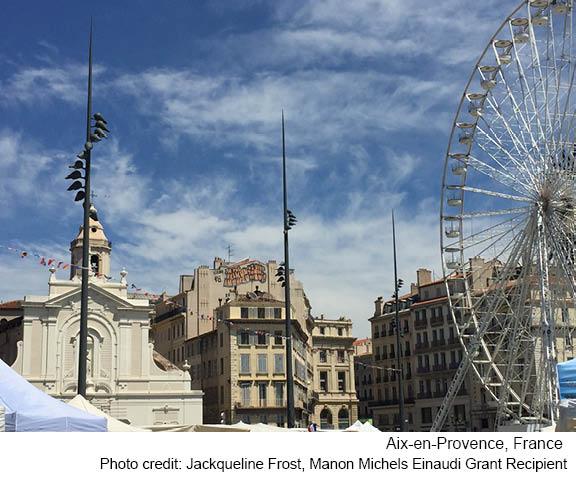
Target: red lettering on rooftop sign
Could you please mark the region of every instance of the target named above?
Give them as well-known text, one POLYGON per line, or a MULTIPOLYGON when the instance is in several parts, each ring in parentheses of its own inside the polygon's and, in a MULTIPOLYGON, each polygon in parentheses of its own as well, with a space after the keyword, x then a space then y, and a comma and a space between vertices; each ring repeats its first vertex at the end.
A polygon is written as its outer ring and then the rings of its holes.
POLYGON ((255 281, 263 283, 266 281, 266 266, 258 262, 254 262, 248 263, 240 262, 240 264, 233 265, 226 267, 225 271, 224 286, 228 287, 255 281))

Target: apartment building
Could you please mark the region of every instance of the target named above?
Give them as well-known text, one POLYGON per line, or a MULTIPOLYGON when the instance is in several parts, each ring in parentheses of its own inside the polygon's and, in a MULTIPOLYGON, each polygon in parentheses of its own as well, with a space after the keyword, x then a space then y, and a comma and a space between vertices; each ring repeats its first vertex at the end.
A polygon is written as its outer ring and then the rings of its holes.
POLYGON ((373 364, 372 347, 372 338, 364 338, 353 341, 354 355, 354 370, 356 393, 358 401, 358 419, 363 422, 368 421, 372 421, 372 414, 370 409, 368 403, 373 400, 372 383, 373 364))
MULTIPOLYGON (((412 284, 410 293, 399 298, 398 310, 401 338, 401 347, 399 353, 396 342, 395 317, 396 304, 393 298, 385 302, 381 297, 376 300, 374 316, 369 319, 372 325, 373 357, 372 389, 373 399, 368 404, 375 425, 382 430, 394 431, 399 429, 399 368, 403 370, 403 383, 406 429, 410 431, 429 431, 433 421, 462 358, 463 353, 450 316, 448 298, 443 280, 433 281, 431 271, 420 268, 417 272, 417 282, 412 284)), ((473 431, 492 430, 495 412, 493 406, 488 402, 480 385, 470 371, 457 396, 445 427, 452 431, 473 431)), ((464 285, 454 281, 454 292, 463 291, 464 285)))
POLYGON ((343 317, 336 320, 328 319, 323 316, 314 318, 313 335, 312 341, 314 364, 314 396, 316 401, 314 407, 314 420, 324 429, 345 429, 358 419, 358 400, 356 394, 354 371, 354 348, 353 344, 356 339, 352 337, 352 321, 343 317))
MULTIPOLYGON (((285 312, 284 303, 277 300, 268 293, 257 290, 236 297, 215 309, 215 329, 186 341, 184 346, 186 359, 189 365, 193 388, 204 390, 204 423, 262 423, 286 426, 286 405, 285 312)), ((294 388, 296 420, 297 427, 310 424, 313 410, 310 385, 313 377, 313 370, 308 349, 310 338, 295 319, 292 324, 294 388)))

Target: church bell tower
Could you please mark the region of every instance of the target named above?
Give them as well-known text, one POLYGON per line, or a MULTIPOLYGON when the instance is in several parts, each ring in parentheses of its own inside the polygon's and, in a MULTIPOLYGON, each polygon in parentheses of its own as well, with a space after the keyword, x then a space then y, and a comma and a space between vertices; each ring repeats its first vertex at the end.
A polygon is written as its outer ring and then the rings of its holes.
MULTIPOLYGON (((90 276, 96 279, 105 281, 110 275, 110 262, 111 244, 105 235, 103 227, 99 220, 96 208, 91 204, 89 215, 89 226, 90 230, 89 234, 90 248, 89 254, 90 276)), ((78 235, 71 243, 70 249, 71 253, 71 266, 70 279, 81 278, 82 255, 83 241, 83 228, 81 225, 78 235)))

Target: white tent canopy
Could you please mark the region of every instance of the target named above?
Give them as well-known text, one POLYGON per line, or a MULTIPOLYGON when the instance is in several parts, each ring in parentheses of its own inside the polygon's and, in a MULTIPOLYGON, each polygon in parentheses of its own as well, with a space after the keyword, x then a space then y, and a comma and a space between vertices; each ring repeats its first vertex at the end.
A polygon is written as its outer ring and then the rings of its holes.
POLYGON ((100 431, 107 432, 107 423, 105 418, 98 417, 73 407, 44 393, 26 380, 0 359, 0 404, 5 408, 5 430, 12 432, 28 431, 32 432, 41 431, 83 431, 87 432, 100 431))
POLYGON ((77 395, 67 403, 87 413, 100 417, 106 418, 109 432, 142 432, 147 430, 129 425, 110 416, 93 405, 81 395, 77 395))

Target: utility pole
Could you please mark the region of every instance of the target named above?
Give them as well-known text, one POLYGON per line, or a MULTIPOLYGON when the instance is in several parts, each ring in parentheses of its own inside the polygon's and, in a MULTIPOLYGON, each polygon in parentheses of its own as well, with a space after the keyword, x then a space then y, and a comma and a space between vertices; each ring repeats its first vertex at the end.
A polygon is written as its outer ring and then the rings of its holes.
POLYGON ((395 318, 396 340, 396 344, 398 360, 398 366, 397 370, 398 376, 398 391, 399 413, 399 431, 403 432, 406 431, 404 404, 404 394, 403 389, 404 379, 403 358, 403 354, 401 346, 401 329, 399 319, 399 290, 403 283, 403 281, 398 279, 397 269, 396 241, 394 211, 392 211, 392 222, 393 244, 394 273, 395 289, 394 293, 395 303, 395 318))

